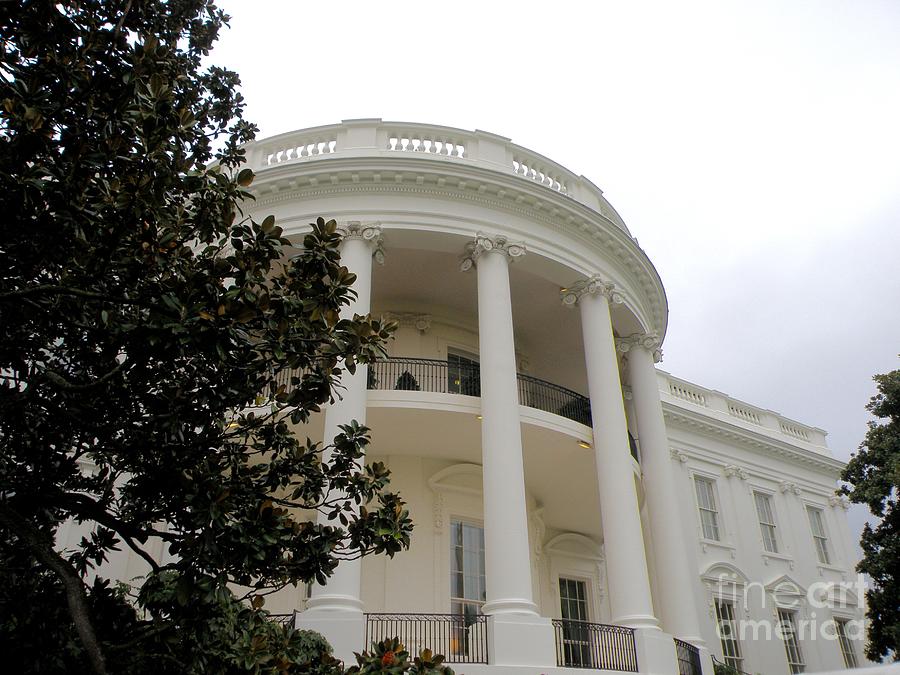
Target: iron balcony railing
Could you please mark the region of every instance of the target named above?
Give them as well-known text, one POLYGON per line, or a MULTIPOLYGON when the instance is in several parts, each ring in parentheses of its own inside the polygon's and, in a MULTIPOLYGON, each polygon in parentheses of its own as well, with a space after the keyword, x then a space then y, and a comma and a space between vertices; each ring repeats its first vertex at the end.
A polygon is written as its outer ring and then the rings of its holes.
POLYGON ((554 619, 552 622, 554 627, 557 661, 558 666, 634 672, 638 672, 638 665, 633 628, 563 619, 554 619))
POLYGON ((367 613, 366 618, 366 647, 389 638, 397 638, 411 656, 417 656, 423 649, 429 649, 436 654, 443 654, 447 663, 488 663, 487 620, 486 615, 393 613, 367 613))
MULTIPOLYGON (((393 357, 369 365, 368 388, 375 390, 403 390, 458 394, 479 397, 480 393, 480 367, 476 364, 450 363, 444 360, 393 357)), ((519 400, 520 404, 567 418, 588 426, 592 425, 589 399, 573 391, 528 375, 517 374, 519 400)))
POLYGON ((696 646, 674 637, 674 639, 679 670, 679 675, 701 675, 702 669, 699 650, 696 646))
POLYGON ((270 613, 268 616, 269 621, 278 623, 288 628, 295 628, 295 622, 296 612, 292 613, 274 614, 270 613))

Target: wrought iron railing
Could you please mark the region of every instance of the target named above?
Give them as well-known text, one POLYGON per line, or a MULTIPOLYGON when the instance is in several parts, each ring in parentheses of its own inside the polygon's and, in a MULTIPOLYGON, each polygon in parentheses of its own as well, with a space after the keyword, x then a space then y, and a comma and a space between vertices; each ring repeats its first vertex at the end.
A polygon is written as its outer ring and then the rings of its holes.
POLYGON ((714 666, 719 666, 729 673, 737 673, 737 675, 750 675, 750 673, 740 669, 729 663, 718 660, 716 656, 713 654, 712 659, 714 666))
POLYGON ((554 627, 557 661, 558 666, 634 672, 638 672, 637 656, 633 628, 562 619, 554 619, 552 622, 554 627))
POLYGON ((699 649, 695 646, 678 638, 674 638, 675 647, 679 670, 679 675, 702 675, 702 669, 699 649))
POLYGON ((289 628, 295 628, 295 620, 296 612, 291 613, 284 613, 276 614, 270 613, 268 616, 269 621, 275 622, 289 628))
MULTIPOLYGON (((368 388, 376 390, 405 390, 480 396, 480 367, 476 364, 450 363, 444 360, 393 357, 369 365, 368 388)), ((588 398, 566 388, 521 373, 517 375, 519 400, 520 404, 558 415, 585 425, 591 426, 590 402, 588 398)))
POLYGON ((413 657, 426 648, 437 654, 443 654, 447 663, 488 663, 487 622, 488 617, 484 615, 444 614, 418 614, 368 613, 366 617, 366 649, 373 643, 396 637, 413 657))

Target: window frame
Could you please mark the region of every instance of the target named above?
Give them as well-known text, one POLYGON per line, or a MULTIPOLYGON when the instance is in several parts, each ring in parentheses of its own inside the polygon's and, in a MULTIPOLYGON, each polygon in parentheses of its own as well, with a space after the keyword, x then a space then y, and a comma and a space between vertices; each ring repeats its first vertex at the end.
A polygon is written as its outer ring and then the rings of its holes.
POLYGON ((757 516, 764 552, 768 554, 784 555, 784 551, 781 550, 781 544, 778 531, 778 520, 775 507, 775 498, 774 493, 754 487, 752 489, 753 501, 757 516), (763 521, 763 514, 760 513, 758 497, 764 498, 768 507, 770 522, 763 521), (767 542, 767 531, 771 539, 772 548, 770 548, 767 542))
MULTIPOLYGON (((466 614, 465 606, 472 605, 477 608, 477 614, 481 614, 481 609, 486 601, 486 591, 487 581, 485 565, 484 526, 482 522, 468 518, 451 515, 449 519, 450 525, 448 532, 449 565, 448 570, 450 613, 454 613, 453 609, 455 604, 463 605, 463 614, 466 614), (462 567, 461 571, 463 576, 463 597, 454 596, 454 577, 455 551, 457 547, 454 542, 456 525, 465 527, 476 528, 480 530, 482 543, 481 550, 481 569, 483 580, 484 599, 480 600, 464 597, 466 592, 465 583, 465 555, 463 557, 462 567)), ((465 554, 465 548, 463 545, 463 553, 465 554)))
POLYGON ((694 499, 698 515, 700 536, 702 540, 721 544, 725 543, 725 531, 721 508, 721 500, 719 496, 716 477, 702 473, 694 472, 692 476, 694 499), (712 501, 712 509, 702 506, 698 486, 699 481, 705 483, 709 486, 709 495, 712 501), (715 529, 715 537, 707 536, 707 529, 704 524, 703 513, 712 514, 713 525, 715 529))
POLYGON ((807 503, 805 506, 807 514, 807 518, 816 554, 816 558, 819 565, 831 566, 835 566, 835 558, 829 546, 830 537, 828 528, 825 522, 825 509, 815 504, 807 503), (815 520, 818 520, 818 524, 821 528, 821 534, 816 534, 815 520), (813 514, 816 514, 817 518, 813 519, 813 514))
POLYGON ((792 675, 805 672, 806 666, 797 631, 796 619, 797 615, 796 611, 779 607, 776 609, 780 631, 785 647, 785 653, 789 668, 792 675))
POLYGON ((447 372, 447 392, 462 395, 480 396, 480 355, 466 350, 448 345, 446 350, 447 372), (468 382, 462 374, 462 370, 470 370, 468 382), (452 381, 454 370, 456 370, 458 377, 456 381, 452 381), (452 357, 458 360, 455 366, 451 361, 452 357))
POLYGON ((834 628, 838 641, 844 663, 847 669, 854 669, 859 667, 859 661, 853 642, 846 633, 846 625, 851 619, 839 616, 833 616, 834 628))
POLYGON ((713 599, 715 618, 716 632, 719 640, 724 663, 740 671, 743 666, 744 658, 737 628, 737 601, 733 598, 716 595, 713 599), (728 607, 730 616, 726 618, 721 607, 728 607), (727 637, 724 627, 728 626, 727 637), (730 644, 731 649, 727 648, 730 644))
POLYGON ((576 575, 563 574, 557 575, 557 595, 560 618, 562 622, 562 644, 565 654, 565 663, 577 667, 590 667, 593 662, 591 640, 591 635, 587 625, 578 625, 577 621, 587 623, 592 622, 592 612, 591 579, 576 575), (562 585, 563 581, 582 586, 584 591, 582 600, 585 618, 581 619, 564 618, 563 613, 563 604, 562 585))

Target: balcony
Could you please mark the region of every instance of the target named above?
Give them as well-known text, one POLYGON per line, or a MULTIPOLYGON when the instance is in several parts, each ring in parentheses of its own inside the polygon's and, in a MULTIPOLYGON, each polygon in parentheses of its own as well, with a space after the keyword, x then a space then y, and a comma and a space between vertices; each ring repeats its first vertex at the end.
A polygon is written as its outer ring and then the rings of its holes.
MULTIPOLYGON (((367 387, 371 390, 390 390, 456 394, 476 397, 480 397, 480 368, 476 365, 468 365, 433 359, 403 358, 391 358, 370 365, 367 387)), ((591 426, 590 404, 588 398, 566 388, 520 373, 517 376, 519 401, 521 405, 558 415, 586 426, 591 426)))
POLYGON ((488 664, 487 615, 441 614, 422 614, 368 613, 366 617, 366 628, 365 643, 368 648, 372 643, 391 638, 398 638, 400 642, 413 657, 426 648, 437 654, 443 655, 446 663, 488 664))
POLYGON ((674 637, 674 640, 679 671, 679 675, 701 675, 702 669, 699 650, 696 646, 674 637))
POLYGON ((634 633, 634 629, 628 627, 562 619, 553 619, 556 648, 557 665, 563 667, 583 668, 629 672, 638 672, 638 667, 634 633))

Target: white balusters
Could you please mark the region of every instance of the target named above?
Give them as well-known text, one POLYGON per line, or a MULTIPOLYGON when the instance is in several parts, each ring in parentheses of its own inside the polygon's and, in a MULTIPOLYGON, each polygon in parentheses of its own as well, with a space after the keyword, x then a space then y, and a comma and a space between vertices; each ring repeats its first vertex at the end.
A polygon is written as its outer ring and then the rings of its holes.
POLYGON ((398 131, 389 132, 387 150, 402 152, 413 152, 432 155, 461 158, 466 157, 466 142, 461 138, 449 138, 439 133, 429 133, 422 131, 398 131))
POLYGON ((281 144, 268 146, 264 149, 262 157, 262 167, 274 166, 288 162, 323 155, 334 154, 337 150, 337 141, 335 136, 317 137, 296 137, 286 138, 281 144))
POLYGON ((733 416, 740 418, 753 424, 760 425, 762 424, 760 416, 758 413, 747 407, 739 405, 730 401, 728 405, 729 413, 733 416))
POLYGON ((512 163, 513 172, 519 175, 530 179, 565 195, 568 191, 568 185, 560 172, 549 167, 536 156, 532 158, 522 154, 515 154, 512 163))
POLYGON ((811 439, 808 431, 799 426, 782 421, 780 425, 782 432, 788 435, 801 440, 808 441, 811 439))
POLYGON ((671 395, 694 404, 706 407, 707 405, 705 394, 699 391, 679 383, 669 380, 669 391, 671 395))

